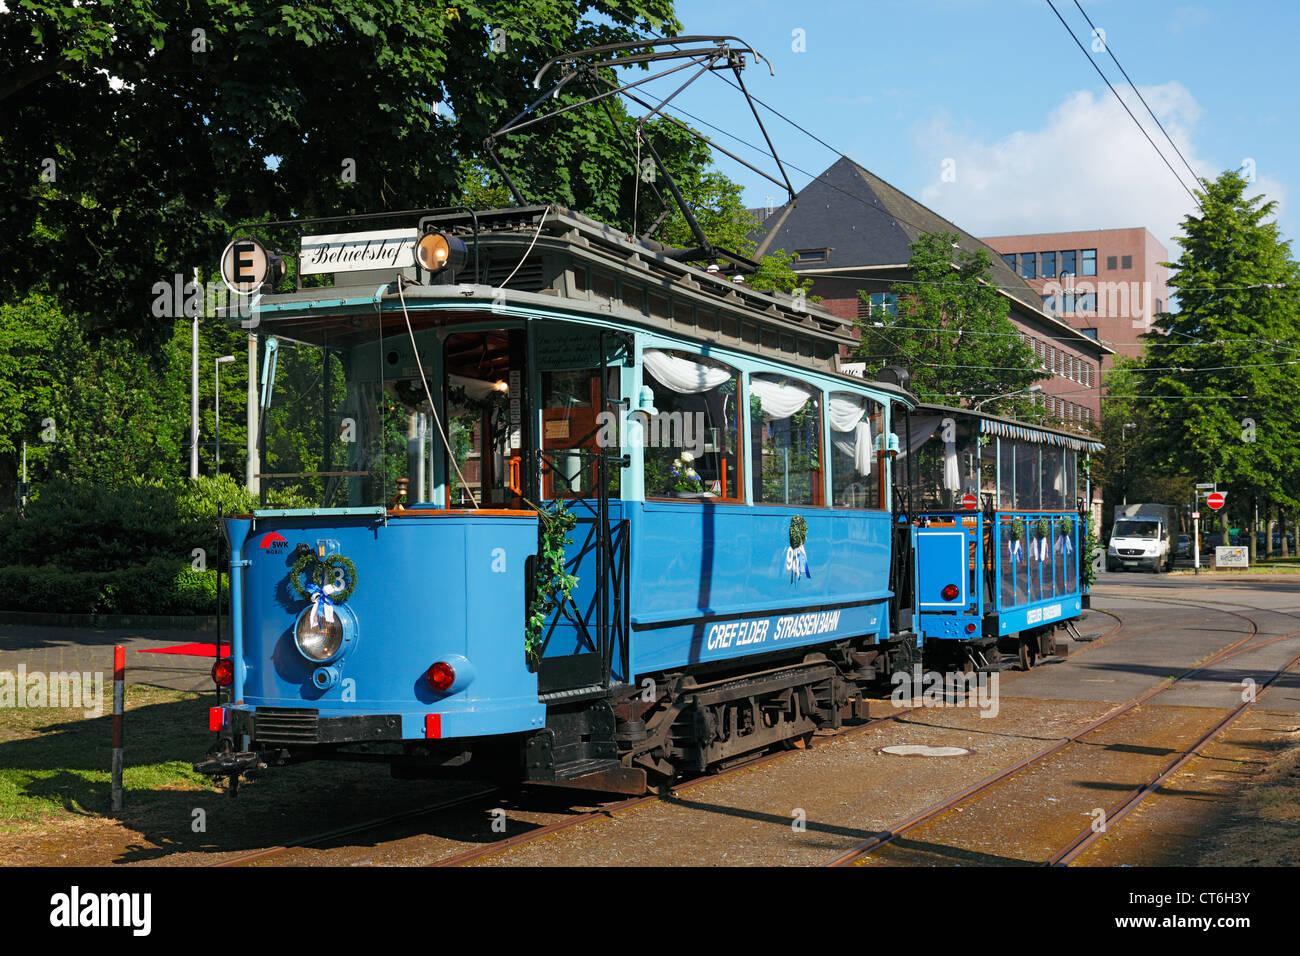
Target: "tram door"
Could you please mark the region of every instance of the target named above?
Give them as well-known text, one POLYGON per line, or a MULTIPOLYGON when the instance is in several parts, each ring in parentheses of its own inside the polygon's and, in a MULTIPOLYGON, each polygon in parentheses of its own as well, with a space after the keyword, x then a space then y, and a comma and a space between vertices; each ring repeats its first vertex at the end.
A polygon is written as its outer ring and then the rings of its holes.
POLYGON ((621 471, 616 461, 620 453, 621 352, 610 333, 559 325, 536 329, 534 352, 538 409, 541 427, 538 443, 540 497, 544 503, 565 508, 575 522, 566 547, 566 570, 578 579, 567 606, 546 621, 538 661, 539 691, 544 696, 626 680, 626 595, 629 528, 620 501, 621 471), (600 488, 599 474, 602 455, 606 462, 606 487, 600 488), (608 354, 601 356, 602 343, 608 354))

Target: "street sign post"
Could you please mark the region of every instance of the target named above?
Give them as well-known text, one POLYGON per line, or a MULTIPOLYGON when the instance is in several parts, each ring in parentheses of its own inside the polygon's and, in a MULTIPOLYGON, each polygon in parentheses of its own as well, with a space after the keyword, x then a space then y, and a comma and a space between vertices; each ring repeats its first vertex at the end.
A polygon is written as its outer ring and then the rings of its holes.
POLYGON ((1226 496, 1222 493, 1216 491, 1207 496, 1207 504, 1211 509, 1216 511, 1222 509, 1226 501, 1226 496))
POLYGON ((962 503, 964 508, 968 510, 974 510, 977 506, 977 499, 975 495, 969 493, 963 496, 962 503))

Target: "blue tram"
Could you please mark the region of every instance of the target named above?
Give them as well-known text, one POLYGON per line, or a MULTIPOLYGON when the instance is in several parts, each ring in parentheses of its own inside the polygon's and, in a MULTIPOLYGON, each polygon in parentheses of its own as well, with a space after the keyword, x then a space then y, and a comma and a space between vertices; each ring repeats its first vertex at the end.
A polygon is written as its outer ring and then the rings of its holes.
POLYGON ((383 762, 398 778, 472 775, 640 793, 655 778, 719 766, 839 723, 872 686, 928 656, 945 664, 986 666, 1000 638, 1028 645, 1080 611, 1075 464, 1090 445, 1073 435, 917 403, 898 380, 867 381, 841 371, 839 354, 855 341, 850 323, 781 293, 759 293, 566 209, 524 207, 483 213, 431 211, 396 228, 301 236, 288 291, 280 230, 326 224, 268 224, 234 240, 222 260, 231 287, 252 294, 248 314, 236 317, 264 343, 260 406, 261 507, 223 522, 231 550, 231 655, 213 668, 222 697, 209 716, 218 743, 196 769, 232 780, 249 771, 313 758, 383 762), (985 507, 958 507, 968 491, 985 507))
POLYGON ((1031 667, 1039 656, 1052 653, 1056 631, 1071 628, 1088 603, 1084 555, 1091 496, 1087 464, 1089 454, 1103 446, 1074 432, 1024 424, 966 409, 919 404, 907 417, 902 438, 908 487, 906 506, 918 528, 916 542, 917 631, 927 659, 939 669, 996 667, 999 647, 1017 652, 1022 666, 1031 667))
POLYGON ((897 428, 916 402, 902 387, 840 373, 840 350, 854 341, 850 323, 781 293, 765 294, 681 261, 657 243, 628 237, 571 211, 530 207, 475 214, 435 210, 396 229, 300 236, 292 291, 283 291, 282 223, 260 227, 232 242, 222 261, 231 288, 255 294, 244 322, 264 343, 260 426, 262 507, 224 522, 232 553, 231 657, 213 669, 225 696, 210 715, 218 746, 197 769, 232 779, 254 768, 318 758, 380 761, 401 777, 472 774, 640 793, 648 778, 706 769, 837 724, 866 686, 917 660, 910 560, 915 527, 895 520, 897 428))

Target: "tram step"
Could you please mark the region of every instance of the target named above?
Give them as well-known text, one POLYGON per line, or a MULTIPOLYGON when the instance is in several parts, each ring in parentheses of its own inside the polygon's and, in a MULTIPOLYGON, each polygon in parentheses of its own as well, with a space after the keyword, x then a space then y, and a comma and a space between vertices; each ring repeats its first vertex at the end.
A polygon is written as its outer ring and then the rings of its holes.
POLYGON ((638 795, 645 792, 647 785, 645 770, 624 767, 618 759, 583 759, 556 765, 553 785, 638 795))

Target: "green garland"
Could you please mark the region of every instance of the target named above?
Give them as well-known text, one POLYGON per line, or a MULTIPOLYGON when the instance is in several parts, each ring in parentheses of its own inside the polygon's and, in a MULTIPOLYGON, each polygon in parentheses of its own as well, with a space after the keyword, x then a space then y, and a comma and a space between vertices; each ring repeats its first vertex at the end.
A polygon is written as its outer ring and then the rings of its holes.
POLYGON ((342 568, 347 582, 345 588, 329 596, 334 603, 342 603, 347 601, 355 591, 357 583, 357 574, 354 563, 344 555, 335 553, 322 560, 314 552, 308 551, 300 555, 292 567, 290 578, 291 587, 298 598, 306 601, 311 596, 302 582, 304 575, 310 571, 311 582, 323 588, 327 577, 327 568, 342 568))
POLYGON ((1036 524, 1036 535, 1040 538, 1048 538, 1050 531, 1050 526, 1048 521, 1046 518, 1040 517, 1036 524))
POLYGON ((796 549, 803 545, 807 537, 807 527, 805 519, 799 515, 793 515, 790 522, 789 535, 790 546, 796 549))
POLYGON ((1068 516, 1063 517, 1060 524, 1060 529, 1062 534, 1068 537, 1072 535, 1073 527, 1073 523, 1070 517, 1068 516))
POLYGON ((1011 524, 1011 533, 1014 540, 1025 541, 1025 526, 1023 521, 1020 517, 1016 517, 1011 524))
POLYGON ((573 542, 567 535, 576 528, 577 518, 567 508, 563 501, 556 501, 548 508, 538 508, 539 538, 534 593, 531 598, 526 618, 525 649, 528 661, 535 664, 541 649, 541 634, 547 618, 566 603, 579 578, 566 570, 566 546, 573 542))

